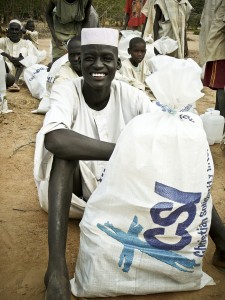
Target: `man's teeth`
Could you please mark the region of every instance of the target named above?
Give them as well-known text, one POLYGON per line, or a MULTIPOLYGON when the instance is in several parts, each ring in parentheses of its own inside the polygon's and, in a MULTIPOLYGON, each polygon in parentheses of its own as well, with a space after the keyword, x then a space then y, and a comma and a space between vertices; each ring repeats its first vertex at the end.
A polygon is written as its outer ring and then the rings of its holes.
POLYGON ((105 74, 103 73, 92 73, 92 76, 95 77, 105 77, 105 74))

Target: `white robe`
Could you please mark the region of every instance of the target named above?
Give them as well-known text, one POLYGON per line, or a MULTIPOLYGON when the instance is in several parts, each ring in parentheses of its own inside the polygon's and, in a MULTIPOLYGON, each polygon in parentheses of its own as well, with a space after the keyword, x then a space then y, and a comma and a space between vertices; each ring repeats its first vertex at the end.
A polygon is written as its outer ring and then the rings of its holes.
POLYGON ((155 0, 147 0, 145 4, 142 9, 142 13, 147 17, 147 20, 145 28, 143 38, 147 37, 151 34, 154 39, 153 34, 153 29, 155 14, 155 10, 154 6, 155 0))
MULTIPOLYGON (((106 107, 100 111, 96 111, 90 108, 85 101, 82 92, 83 78, 77 78, 77 79, 65 81, 62 83, 54 84, 50 98, 51 104, 51 108, 46 115, 43 126, 37 135, 34 163, 34 176, 38 190, 40 203, 43 209, 47 211, 48 200, 47 197, 47 188, 52 164, 53 156, 44 146, 44 142, 45 134, 53 130, 60 129, 69 129, 89 137, 102 141, 116 143, 121 132, 125 127, 128 122, 136 116, 140 114, 157 110, 156 107, 143 92, 124 83, 116 80, 112 81, 110 98, 106 107)), ((83 180, 83 196, 87 200, 97 185, 101 181, 107 162, 103 161, 82 161, 80 163, 83 180)), ((85 207, 85 202, 80 199, 73 194, 70 217, 81 218, 85 207)))
POLYGON ((141 63, 139 63, 137 67, 133 66, 129 59, 125 59, 127 60, 122 61, 122 66, 119 72, 123 77, 128 78, 128 83, 133 86, 144 91, 146 90, 147 86, 145 83, 145 79, 151 74, 151 72, 149 68, 144 59, 143 59, 141 63))
MULTIPOLYGON (((2 37, 4 38, 0 38, 0 55, 3 51, 11 56, 18 58, 20 53, 22 54, 24 58, 21 62, 25 67, 28 67, 34 64, 38 63, 45 58, 46 54, 46 50, 38 51, 37 49, 32 43, 31 41, 22 39, 17 43, 12 42, 8 37, 2 37)), ((12 63, 6 58, 4 57, 5 60, 9 68, 11 74, 15 76, 16 70, 16 69, 12 63)))

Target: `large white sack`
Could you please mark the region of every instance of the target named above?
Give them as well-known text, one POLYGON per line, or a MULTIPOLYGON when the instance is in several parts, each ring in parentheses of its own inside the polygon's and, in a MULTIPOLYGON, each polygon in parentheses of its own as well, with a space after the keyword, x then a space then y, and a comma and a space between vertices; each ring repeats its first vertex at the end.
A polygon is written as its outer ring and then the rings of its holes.
POLYGON ((166 55, 157 55, 153 57, 153 55, 149 60, 149 65, 150 65, 153 72, 156 72, 168 67, 170 71, 172 63, 173 65, 173 67, 177 67, 184 68, 187 66, 189 66, 195 68, 196 70, 197 71, 202 73, 202 69, 200 67, 194 60, 190 58, 186 59, 179 59, 166 55))
POLYGON ((4 59, 2 55, 0 55, 0 71, 1 69, 0 76, 0 95, 3 99, 5 97, 6 93, 6 74, 5 63, 4 59))
POLYGON ((62 65, 64 65, 68 60, 68 53, 64 55, 55 61, 52 65, 49 72, 47 80, 48 83, 53 84, 55 79, 55 77, 59 71, 62 65))
POLYGON ((155 114, 145 114, 137 117, 131 121, 122 133, 108 165, 103 181, 92 195, 87 204, 81 224, 80 248, 75 271, 75 278, 71 282, 73 294, 80 297, 106 297, 127 294, 136 295, 174 291, 196 290, 213 283, 211 278, 202 272, 202 260, 207 246, 211 217, 211 211, 212 205, 210 191, 213 175, 213 164, 205 133, 200 118, 192 113, 178 113, 174 115, 162 111, 155 114))
POLYGON ((40 64, 35 64, 29 67, 24 70, 24 79, 27 86, 33 97, 40 99, 42 98, 45 92, 46 88, 46 82, 48 73, 47 70, 47 66, 40 64))
POLYGON ((178 42, 172 39, 167 36, 164 36, 154 42, 154 46, 160 54, 165 55, 174 52, 177 48, 178 50, 178 42))
MULTIPOLYGON (((175 59, 164 65, 161 69, 160 67, 158 71, 147 77, 145 81, 153 93, 155 97, 160 103, 168 106, 172 109, 180 109, 186 105, 192 104, 204 95, 201 91, 203 87, 201 79, 201 69, 196 62, 191 59, 184 60, 182 59, 175 59)), ((156 58, 160 62, 161 57, 157 56, 151 60, 156 60, 156 58)))
POLYGON ((2 55, 0 55, 0 114, 5 114, 13 111, 8 109, 8 105, 7 100, 5 96, 6 96, 6 74, 5 63, 4 59, 2 55))
MULTIPOLYGON (((184 93, 193 86, 184 85, 185 91, 181 93, 178 88, 176 93, 174 87, 181 85, 183 81, 198 72, 194 67, 190 72, 190 66, 185 66, 181 75, 178 71, 169 85, 157 77, 162 89, 159 105, 164 110, 142 115, 135 118, 129 123, 121 134, 107 167, 103 180, 88 201, 81 224, 80 248, 76 265, 75 276, 71 281, 71 285, 73 294, 80 297, 101 297, 116 296, 126 294, 136 295, 166 292, 196 290, 213 283, 212 278, 202 272, 202 260, 207 247, 211 219, 212 201, 210 191, 214 170, 210 150, 200 117, 189 112, 178 112, 177 109, 184 105, 192 103, 198 97, 202 96, 199 81, 194 88, 185 98, 184 93), (166 89, 173 92, 170 97, 166 94, 166 89)), ((159 90, 154 79, 150 85, 154 93, 159 90)), ((167 75, 171 77, 175 69, 171 68, 167 75)), ((157 73, 164 73, 165 70, 153 74, 153 80, 157 73)))
POLYGON ((34 64, 38 64, 46 58, 47 52, 44 50, 37 50, 35 47, 34 52, 34 53, 27 56, 26 53, 27 53, 27 49, 26 48, 22 48, 20 49, 21 53, 24 57, 20 62, 22 64, 26 67, 29 67, 33 65, 34 64))
POLYGON ((42 95, 42 98, 37 109, 36 109, 30 112, 34 113, 41 114, 46 114, 50 108, 50 99, 49 99, 53 83, 54 83, 55 79, 56 76, 63 64, 64 65, 68 60, 68 54, 65 54, 65 55, 56 60, 52 65, 50 70, 47 74, 46 82, 45 83, 45 89, 42 95))

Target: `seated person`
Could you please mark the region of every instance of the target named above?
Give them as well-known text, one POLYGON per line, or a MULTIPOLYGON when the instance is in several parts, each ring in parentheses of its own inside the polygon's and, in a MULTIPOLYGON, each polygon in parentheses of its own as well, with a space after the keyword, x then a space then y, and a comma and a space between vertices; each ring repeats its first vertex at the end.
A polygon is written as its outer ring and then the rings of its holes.
POLYGON ((23 29, 22 30, 22 31, 24 35, 23 34, 23 39, 28 40, 30 40, 37 49, 38 47, 38 31, 35 30, 35 25, 33 20, 28 20, 25 25, 23 29))
POLYGON ((146 43, 143 38, 139 37, 135 37, 130 40, 128 51, 131 57, 122 61, 122 65, 119 71, 120 75, 122 75, 122 78, 116 77, 118 79, 123 80, 123 78, 126 78, 128 83, 133 86, 144 91, 148 91, 149 89, 145 82, 145 80, 151 73, 150 69, 149 68, 144 59, 145 58, 146 50, 146 43))
POLYGON ((54 82, 58 82, 61 81, 65 79, 71 79, 82 76, 82 75, 79 62, 81 51, 81 38, 80 36, 76 36, 74 37, 68 41, 68 47, 67 45, 68 53, 68 61, 64 64, 61 67, 55 78, 54 82))
POLYGON ((49 99, 53 84, 61 82, 67 79, 73 79, 82 76, 79 61, 81 50, 81 36, 76 36, 69 40, 67 48, 68 48, 68 54, 66 54, 55 62, 53 64, 48 76, 46 86, 46 90, 42 99, 39 104, 39 108, 31 112, 34 113, 45 114, 49 109, 50 105, 50 101, 49 99))
POLYGON ((106 162, 110 157, 120 133, 127 123, 136 115, 156 109, 144 92, 120 81, 113 81, 118 63, 118 31, 113 29, 100 28, 82 29, 81 44, 81 67, 83 76, 72 81, 65 81, 53 86, 50 99, 51 107, 45 118, 44 125, 37 137, 35 160, 35 179, 37 184, 40 203, 48 211, 49 223, 49 247, 50 251, 48 269, 45 276, 45 283, 47 288, 46 299, 61 299, 63 294, 65 299, 70 299, 70 290, 68 273, 65 258, 66 237, 70 205, 73 216, 81 218, 87 201, 90 195, 101 180, 106 166, 106 162), (45 172, 46 161, 51 174, 45 172), (49 175, 49 198, 47 193, 49 175), (54 226, 59 222, 60 226, 54 226), (73 198, 71 206, 71 197, 73 198))
POLYGON ((20 21, 16 20, 11 20, 7 32, 7 37, 0 38, 0 54, 4 57, 8 70, 9 68, 9 73, 15 76, 15 82, 9 89, 9 91, 19 91, 20 89, 18 83, 22 76, 23 71, 25 66, 24 64, 24 60, 32 56, 32 61, 26 60, 26 65, 27 67, 35 63, 38 63, 40 58, 38 50, 33 45, 31 41, 21 39, 22 35, 22 26, 20 21))
POLYGON ((153 113, 157 109, 144 92, 118 80, 113 81, 118 63, 118 31, 114 29, 102 28, 88 28, 81 31, 81 57, 80 61, 83 77, 61 82, 53 86, 51 94, 51 107, 45 118, 43 128, 38 132, 34 162, 34 174, 41 205, 48 211, 48 232, 49 254, 48 268, 45 275, 46 295, 46 300, 70 299, 70 287, 69 276, 65 258, 69 212, 73 213, 74 217, 81 217, 87 200, 102 179, 107 163, 114 149, 117 140, 122 130, 131 119, 140 114, 147 112, 153 113))

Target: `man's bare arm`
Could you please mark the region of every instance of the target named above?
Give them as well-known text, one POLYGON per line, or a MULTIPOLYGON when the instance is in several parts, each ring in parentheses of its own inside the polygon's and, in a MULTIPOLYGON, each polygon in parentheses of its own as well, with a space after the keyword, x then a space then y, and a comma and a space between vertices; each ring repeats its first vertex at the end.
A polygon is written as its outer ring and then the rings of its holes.
POLYGON ((45 139, 45 145, 46 149, 53 153, 56 157, 67 160, 101 160, 108 161, 115 147, 115 144, 101 141, 87 137, 71 130, 65 129, 59 129, 50 132, 46 134, 45 139))
POLYGON ((45 14, 47 23, 51 33, 52 37, 54 40, 58 48, 59 46, 60 48, 61 43, 57 38, 55 33, 53 19, 53 11, 55 7, 55 4, 50 0, 46 8, 46 10, 45 14))
POLYGON ((89 20, 90 15, 90 11, 92 3, 92 0, 88 0, 88 2, 85 8, 85 17, 83 21, 83 26, 85 26, 85 25, 89 20))

